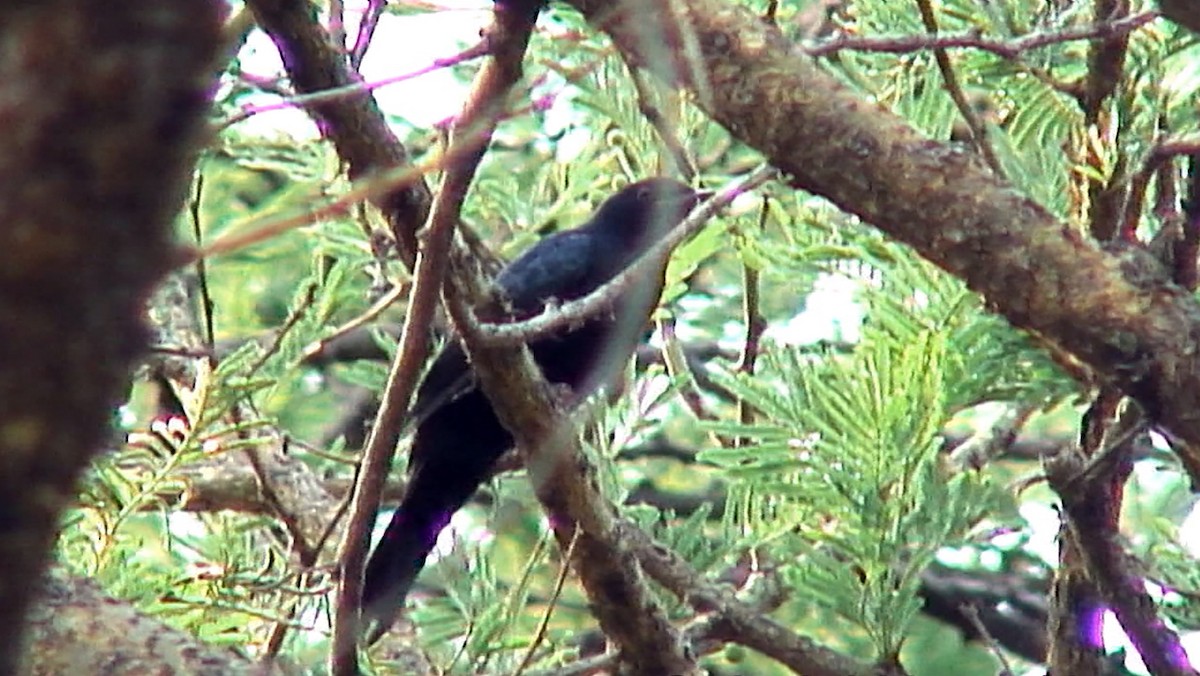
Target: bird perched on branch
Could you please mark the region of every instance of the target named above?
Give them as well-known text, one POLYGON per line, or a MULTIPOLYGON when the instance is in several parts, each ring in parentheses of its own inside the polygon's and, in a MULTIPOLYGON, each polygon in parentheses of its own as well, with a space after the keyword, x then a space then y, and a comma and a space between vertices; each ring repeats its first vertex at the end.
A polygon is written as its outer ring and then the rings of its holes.
MULTIPOLYGON (((459 341, 451 341, 436 358, 421 384, 411 415, 417 426, 410 453, 408 486, 405 495, 366 565, 361 614, 371 643, 390 627, 442 529, 489 475, 498 459, 513 446, 513 438, 495 416, 489 401, 477 384, 459 341)), ((654 245, 704 197, 678 181, 656 177, 629 185, 605 200, 589 221, 579 227, 546 237, 500 271, 496 279, 499 295, 508 307, 503 319, 517 321, 538 315, 549 305, 581 298, 610 281, 654 245)), ((615 303, 584 320, 527 342, 534 358, 549 383, 569 385, 576 402, 612 377, 631 355, 662 292, 667 261, 665 257, 620 291, 615 303)))

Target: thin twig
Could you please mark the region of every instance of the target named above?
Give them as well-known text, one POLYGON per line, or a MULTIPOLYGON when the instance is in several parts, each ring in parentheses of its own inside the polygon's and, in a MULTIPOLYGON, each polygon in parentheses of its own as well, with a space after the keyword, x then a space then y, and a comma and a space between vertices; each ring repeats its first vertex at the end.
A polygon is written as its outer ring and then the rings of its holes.
POLYGON ((334 329, 331 333, 307 345, 302 352, 304 359, 310 359, 316 355, 323 353, 331 343, 345 335, 354 331, 371 322, 401 298, 410 288, 406 285, 396 285, 384 295, 374 302, 368 309, 334 329))
POLYGON ((217 125, 217 129, 224 129, 246 120, 256 115, 272 111, 289 109, 294 107, 307 108, 314 105, 348 99, 383 87, 407 81, 443 69, 483 57, 487 54, 487 44, 482 41, 450 57, 443 57, 433 60, 429 65, 407 73, 368 82, 360 81, 345 85, 307 93, 289 96, 280 101, 264 104, 246 105, 217 125))
MULTIPOLYGON (((292 85, 302 95, 354 85, 361 82, 361 76, 349 67, 345 54, 345 45, 334 45, 328 33, 317 21, 308 2, 284 2, 280 0, 246 0, 259 25, 276 45, 292 85)), ((393 172, 412 163, 408 150, 399 142, 370 92, 362 91, 346 98, 307 104, 305 109, 331 141, 347 167, 347 174, 352 181, 381 172, 393 172)), ((416 233, 426 218, 431 193, 418 175, 412 182, 374 196, 373 202, 385 218, 404 264, 411 269, 414 265, 417 248, 416 233)))
POLYGON ((295 328, 308 310, 316 300, 317 284, 314 282, 309 284, 300 303, 291 311, 280 328, 276 331, 271 343, 247 369, 245 373, 247 377, 253 376, 273 356, 278 353, 286 336, 295 328))
POLYGON ((686 407, 700 421, 716 421, 716 416, 705 408, 702 396, 675 331, 675 322, 673 317, 664 317, 657 322, 659 332, 663 342, 661 353, 668 376, 673 380, 680 382, 680 396, 686 407))
MULTIPOLYGON (((945 83, 945 87, 966 123, 974 144, 997 177, 1005 178, 1005 172, 997 154, 989 141, 987 128, 967 98, 945 48, 935 47, 934 52, 936 61, 945 83)), ((931 0, 917 0, 924 25, 929 34, 937 36, 939 29, 936 14, 931 0)))
MULTIPOLYGON (((759 270, 743 258, 743 319, 745 326, 745 337, 736 370, 747 377, 754 375, 762 337, 767 327, 767 323, 760 306, 759 270)), ((744 398, 738 397, 738 419, 743 424, 750 424, 752 420, 752 410, 744 398)), ((758 224, 758 233, 764 231, 770 209, 769 199, 764 195, 761 202, 758 224)), ((739 446, 744 440, 740 437, 735 441, 739 446)))
POLYGON ((674 169, 688 182, 692 182, 697 174, 696 166, 687 149, 678 137, 673 123, 655 103, 652 86, 645 77, 633 64, 626 61, 626 65, 636 92, 639 110, 656 132, 665 147, 674 169))
POLYGON ((514 672, 514 676, 521 676, 531 663, 536 650, 546 636, 550 619, 556 607, 570 570, 570 565, 581 530, 577 525, 563 558, 557 578, 545 611, 540 621, 534 636, 518 667, 514 672))
POLYGON ((892 53, 906 53, 936 49, 968 48, 982 50, 1007 59, 1019 59, 1024 52, 1065 42, 1095 39, 1127 34, 1155 20, 1160 14, 1156 11, 1148 11, 1109 22, 1103 22, 1090 26, 1027 34, 1018 38, 1006 40, 985 37, 976 32, 953 34, 859 37, 846 35, 805 47, 803 51, 811 56, 821 57, 845 50, 892 53))
POLYGON ((974 603, 968 603, 960 606, 960 611, 969 621, 982 638, 990 652, 1000 661, 1001 670, 996 676, 1014 676, 1014 672, 1007 658, 979 615, 978 609, 974 603))
POLYGON ((728 588, 709 582, 686 561, 670 549, 657 543, 645 532, 631 523, 625 522, 620 525, 620 537, 630 548, 647 574, 665 587, 675 596, 698 612, 715 614, 721 619, 713 627, 712 637, 727 642, 735 642, 757 650, 787 666, 795 672, 815 676, 843 676, 847 674, 872 673, 869 666, 818 644, 791 631, 757 609, 737 599, 728 588))
MULTIPOLYGON (((464 147, 455 147, 445 152, 435 153, 428 159, 418 164, 401 166, 355 181, 352 187, 340 196, 321 205, 309 208, 302 213, 280 218, 274 216, 263 218, 260 224, 245 227, 245 231, 225 236, 211 243, 205 248, 188 252, 181 257, 180 265, 190 264, 199 258, 228 253, 265 241, 293 229, 306 226, 321 220, 330 219, 346 214, 354 205, 366 201, 374 201, 404 188, 423 184, 424 176, 440 171, 462 159, 469 149, 464 147)), ((516 116, 528 108, 522 108, 509 114, 516 116)))
POLYGON ((350 53, 350 64, 355 71, 359 70, 372 41, 379 20, 385 9, 387 4, 386 0, 368 0, 368 4, 361 18, 355 42, 350 53))
MULTIPOLYGON (((199 288, 204 329, 204 336, 205 346, 211 355, 214 350, 215 341, 214 320, 214 305, 209 289, 207 275, 207 267, 204 259, 199 259, 195 262, 199 288)), ((203 247, 203 231, 200 212, 203 189, 203 173, 197 172, 193 193, 189 203, 189 211, 196 247, 203 247)))

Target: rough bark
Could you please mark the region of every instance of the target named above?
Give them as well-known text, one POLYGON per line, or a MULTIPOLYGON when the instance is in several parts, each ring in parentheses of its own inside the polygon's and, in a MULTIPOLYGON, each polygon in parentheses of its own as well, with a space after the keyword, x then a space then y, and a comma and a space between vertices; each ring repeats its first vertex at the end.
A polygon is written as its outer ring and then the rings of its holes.
POLYGON ((75 494, 75 479, 106 436, 113 406, 121 397, 131 362, 146 342, 140 309, 149 289, 170 262, 167 233, 187 184, 187 172, 209 98, 223 3, 188 0, 51 0, 35 3, 5 3, 0 9, 0 219, 0 457, 0 550, 5 553, 0 580, 0 673, 16 673, 21 656, 23 621, 54 535, 61 510, 75 494))
POLYGON ((123 603, 105 595, 89 580, 68 577, 57 570, 47 575, 40 601, 29 617, 30 648, 27 663, 30 673, 37 675, 84 674, 155 674, 206 675, 273 674, 286 672, 272 665, 257 665, 229 650, 206 645, 187 633, 171 628, 123 603))

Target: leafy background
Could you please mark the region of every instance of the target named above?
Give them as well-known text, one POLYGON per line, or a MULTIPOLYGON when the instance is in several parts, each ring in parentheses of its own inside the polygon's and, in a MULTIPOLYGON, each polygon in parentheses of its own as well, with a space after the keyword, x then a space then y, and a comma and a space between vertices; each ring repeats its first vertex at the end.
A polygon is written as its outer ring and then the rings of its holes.
MULTIPOLYGON (((780 595, 771 615, 799 632, 856 655, 900 653, 911 674, 994 673, 995 659, 984 647, 919 614, 920 572, 934 562, 964 570, 1046 571, 1056 524, 1049 490, 1033 481, 1037 463, 1003 458, 977 471, 956 467, 941 449, 944 434, 985 431, 999 413, 1031 412, 1024 434, 1069 443, 1089 390, 1065 374, 1041 346, 995 317, 963 285, 819 199, 771 184, 743 198, 676 254, 658 320, 676 328, 651 340, 669 356, 706 343, 723 353, 694 370, 680 359, 627 372, 623 397, 596 397, 578 413, 579 429, 614 502, 651 492, 661 498, 623 508, 699 569, 715 577, 752 555, 775 571, 780 595), (756 278, 768 327, 756 372, 740 372, 735 361, 746 332, 742 304, 748 270, 756 278), (683 459, 628 453, 652 445, 686 449, 683 459), (662 495, 692 497, 686 509, 667 509, 662 495)), ((292 452, 329 481, 351 477, 362 428, 343 427, 351 404, 382 388, 393 336, 374 331, 381 358, 316 364, 305 351, 408 278, 402 266, 379 248, 379 217, 364 207, 210 260, 204 274, 221 361, 183 401, 189 423, 164 419, 154 382, 137 382, 117 419, 125 438, 97 462, 62 529, 58 558, 73 570, 98 578, 109 592, 203 638, 257 654, 277 621, 291 626, 281 650, 298 668, 320 673, 328 639, 329 571, 298 571, 276 520, 235 511, 185 512, 177 508, 185 469, 232 450, 227 412, 240 402, 257 415, 236 425, 285 429, 292 452)), ((577 224, 615 187, 669 167, 663 141, 646 119, 625 63, 571 9, 551 4, 529 48, 525 98, 549 102, 505 121, 463 209, 464 219, 500 257, 509 259, 544 234, 577 224)), ((1055 87, 1085 74, 1086 42, 1057 43, 1008 59, 971 48, 952 52, 956 70, 988 122, 990 136, 1013 183, 1069 223, 1083 223, 1080 177, 1144 162, 1160 128, 1195 130, 1200 51, 1193 36, 1161 20, 1135 32, 1115 108, 1119 134, 1089 138, 1076 102, 1055 87), (1101 156, 1101 170, 1080 160, 1083 147, 1101 156)), ((424 575, 411 617, 433 664, 451 673, 513 672, 547 612, 550 627, 533 669, 553 669, 592 625, 584 596, 570 580, 555 598, 561 561, 522 472, 497 477, 463 515, 424 575)), ((208 242, 308 208, 349 188, 333 149, 275 111, 226 125, 247 103, 264 102, 263 35, 246 33, 246 45, 228 65, 212 122, 219 131, 197 165, 192 207, 177 220, 180 243, 208 242)), ((1123 532, 1171 593, 1162 602, 1178 626, 1195 627, 1196 561, 1180 538, 1192 502, 1178 467, 1164 454, 1140 461, 1127 497, 1123 532)), ((822 60, 841 79, 936 139, 953 138, 958 118, 930 51, 888 54, 844 50, 822 60)), ((1005 38, 1081 25, 1092 15, 1091 2, 949 0, 938 5, 943 29, 1005 38)), ((648 95, 673 122, 707 186, 721 186, 759 160, 672 91, 654 90, 648 95)), ((437 14, 465 27, 426 47, 428 59, 468 46, 477 12, 395 3, 382 23, 371 64, 395 76, 387 30, 437 14)), ((865 0, 840 4, 831 22, 858 35, 920 34, 924 31, 914 3, 865 0)), ((417 156, 437 149, 442 133, 401 106, 388 109, 396 133, 417 156)), ((779 673, 779 666, 735 646, 705 658, 717 673, 779 673)), ((475 60, 438 72, 438 104, 452 107, 479 64, 475 60)), ((811 2, 779 3, 776 21, 797 40, 809 40, 811 2)), ((399 322, 401 303, 376 319, 379 328, 399 322)), ((661 600, 681 619, 691 612, 664 593, 661 600)), ((399 667, 380 657, 371 668, 390 674, 399 667)), ((741 3, 765 12, 766 2, 741 3)))

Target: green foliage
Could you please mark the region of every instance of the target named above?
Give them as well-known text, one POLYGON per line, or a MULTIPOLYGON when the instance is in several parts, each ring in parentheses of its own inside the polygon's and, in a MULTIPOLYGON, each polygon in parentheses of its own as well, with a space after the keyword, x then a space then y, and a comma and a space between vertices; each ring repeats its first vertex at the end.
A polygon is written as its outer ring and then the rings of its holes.
POLYGON ((941 546, 961 537, 982 517, 989 502, 987 484, 971 473, 948 477, 938 462, 938 433, 949 417, 944 380, 945 345, 928 333, 915 342, 862 348, 849 358, 808 361, 794 350, 769 353, 759 377, 731 379, 726 385, 771 422, 748 425, 717 423, 714 432, 749 441, 743 446, 704 452, 701 457, 727 468, 738 509, 731 511, 730 528, 751 546, 773 545, 780 557, 798 556, 796 565, 785 568, 791 582, 828 607, 859 624, 870 635, 880 656, 896 655, 908 625, 920 605, 916 597, 919 572, 941 546))
MULTIPOLYGON (((621 512, 714 581, 748 558, 763 561, 788 591, 771 617, 802 634, 857 655, 900 656, 911 674, 983 673, 995 664, 988 652, 917 616, 919 575, 948 546, 988 552, 1002 569, 1027 554, 1028 531, 1007 549, 979 535, 987 527, 1012 524, 1017 501, 1047 501, 1046 491, 1011 495, 1002 486, 1036 469, 1018 461, 969 472, 950 465, 941 449, 947 428, 975 430, 980 410, 991 404, 1060 411, 1050 417, 1073 418, 1082 387, 1062 373, 1042 345, 990 313, 964 285, 823 200, 795 191, 783 181, 746 196, 674 254, 658 319, 675 322, 677 334, 664 345, 670 365, 630 369, 616 391, 595 396, 575 417, 601 490, 621 512), (727 363, 746 346, 745 280, 755 275, 767 331, 753 375, 727 363), (857 289, 836 317, 816 313, 822 284, 837 278, 857 289), (659 442, 687 450, 684 457, 627 457, 627 451, 659 442), (687 349, 708 344, 722 354, 698 369, 681 359, 687 349), (818 344, 792 339, 786 328, 823 323, 818 344), (654 498, 689 497, 685 509, 654 498), (753 413, 741 423, 739 403, 753 413)), ((179 499, 194 472, 267 442, 270 429, 287 432, 290 452, 332 483, 353 478, 353 452, 341 426, 350 392, 381 392, 388 371, 384 359, 310 364, 306 351, 409 277, 385 246, 386 226, 372 208, 356 208, 209 260, 204 273, 213 305, 218 359, 212 368, 199 360, 195 385, 181 394, 187 423, 156 422, 152 388, 140 384, 131 395, 129 440, 98 459, 83 482, 78 506, 65 517, 57 555, 72 571, 93 576, 111 593, 208 640, 260 652, 277 625, 288 627, 281 651, 318 673, 327 647, 331 581, 324 570, 301 571, 276 515, 180 512, 179 499)), ((614 187, 671 169, 670 153, 643 111, 648 102, 666 119, 699 168, 698 184, 718 187, 762 160, 672 89, 650 82, 643 101, 624 62, 572 9, 552 4, 531 41, 525 82, 512 107, 552 94, 559 107, 526 111, 503 122, 463 206, 463 219, 500 258, 511 259, 544 234, 579 224, 614 187)), ((1089 130, 1074 92, 1087 74, 1087 42, 1054 42, 1007 59, 980 49, 950 49, 951 60, 1012 185, 1072 224, 1087 217, 1082 178, 1125 181, 1144 164, 1162 131, 1195 132, 1200 65, 1196 37, 1160 20, 1132 35, 1126 68, 1108 111, 1114 129, 1103 135, 1089 130)), ((472 505, 455 521, 454 545, 429 562, 411 618, 431 662, 444 673, 513 673, 548 619, 530 670, 551 671, 575 658, 578 637, 596 627, 572 574, 558 592, 563 559, 522 473, 490 482, 486 506, 472 505)), ((331 144, 248 133, 237 125, 223 128, 197 164, 198 221, 185 211, 176 224, 180 244, 202 245, 323 204, 351 187, 331 144)), ((897 54, 843 50, 821 62, 831 73, 935 140, 961 139, 961 118, 930 49, 897 54)), ((1195 558, 1177 544, 1183 487, 1132 490, 1127 512, 1141 555, 1168 589, 1163 608, 1179 626, 1197 627, 1195 558)), ((941 31, 1004 39, 1086 25, 1093 19, 1091 2, 935 2, 941 31)), ((830 20, 858 36, 916 36, 926 32, 914 3, 861 0, 840 4, 830 20)), ((704 662, 727 673, 782 674, 776 663, 731 644, 704 662)), ((228 118, 257 91, 232 63, 213 117, 228 118)), ((439 145, 439 131, 415 128, 393 113, 395 127, 416 158, 439 145)), ((790 2, 776 7, 781 29, 795 32, 816 2, 790 2)), ((696 617, 687 604, 656 587, 654 593, 680 625, 696 617)), ((374 342, 390 359, 395 341, 373 324, 374 342)), ((432 10, 391 2, 388 19, 432 10)), ((475 61, 453 69, 464 82, 480 65, 475 61)), ((1142 230, 1160 225, 1146 200, 1142 230)), ((403 301, 373 322, 396 323, 403 301)), ((388 674, 395 666, 377 658, 368 668, 388 674)), ((773 2, 743 2, 761 13, 773 2)))

